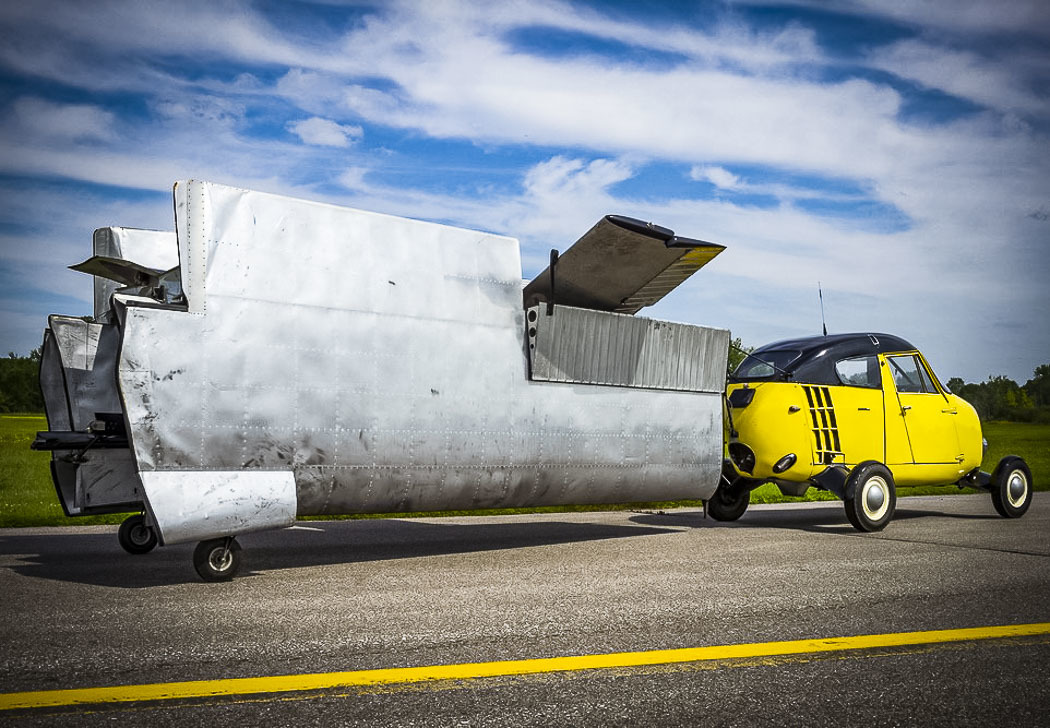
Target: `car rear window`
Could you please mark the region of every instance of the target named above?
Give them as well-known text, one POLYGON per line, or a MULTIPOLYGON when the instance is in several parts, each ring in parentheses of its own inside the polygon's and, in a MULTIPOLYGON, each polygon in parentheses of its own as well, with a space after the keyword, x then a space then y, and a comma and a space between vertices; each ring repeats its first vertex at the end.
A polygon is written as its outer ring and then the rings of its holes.
POLYGON ((835 365, 835 371, 843 385, 871 388, 881 388, 881 374, 879 368, 877 356, 870 355, 868 356, 855 357, 839 360, 835 365))
POLYGON ((801 350, 770 350, 749 354, 737 368, 733 376, 737 379, 756 379, 769 378, 780 372, 786 370, 789 365, 801 356, 801 350))

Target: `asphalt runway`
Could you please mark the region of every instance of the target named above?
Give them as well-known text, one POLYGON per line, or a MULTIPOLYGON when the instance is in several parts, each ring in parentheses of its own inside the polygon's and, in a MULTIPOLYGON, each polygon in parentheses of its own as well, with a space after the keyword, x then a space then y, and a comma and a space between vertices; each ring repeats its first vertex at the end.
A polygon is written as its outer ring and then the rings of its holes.
POLYGON ((1015 521, 999 518, 986 495, 900 499, 894 522, 880 534, 860 534, 850 527, 838 502, 753 507, 734 525, 705 520, 701 511, 584 513, 468 518, 306 522, 292 529, 241 536, 247 569, 230 584, 199 582, 191 563, 192 544, 164 547, 144 556, 129 556, 119 548, 112 526, 0 530, 0 701, 17 692, 129 686, 205 681, 228 687, 233 679, 511 661, 804 640, 1011 625, 1044 624, 1032 634, 804 652, 602 668, 476 678, 287 690, 205 697, 0 710, 0 724, 73 726, 123 723, 160 725, 535 725, 1042 725, 1050 721, 1050 552, 1050 493, 1038 493, 1029 514, 1015 521))

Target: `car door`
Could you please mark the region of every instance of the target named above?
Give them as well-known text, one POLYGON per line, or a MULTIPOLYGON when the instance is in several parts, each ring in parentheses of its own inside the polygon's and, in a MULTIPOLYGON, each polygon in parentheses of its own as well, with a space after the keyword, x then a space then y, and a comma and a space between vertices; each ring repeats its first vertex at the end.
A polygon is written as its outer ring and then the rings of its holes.
POLYGON ((854 466, 864 461, 871 460, 886 463, 884 429, 884 397, 877 357, 873 354, 838 360, 835 365, 836 373, 843 386, 833 388, 844 464, 854 466))
POLYGON ((938 388, 920 356, 915 353, 883 355, 889 375, 886 398, 887 433, 891 430, 890 419, 895 418, 903 422, 912 464, 919 466, 950 466, 946 467, 923 467, 921 479, 930 482, 951 478, 960 460, 961 451, 954 418, 957 410, 938 388), (894 389, 892 396, 888 390, 889 385, 894 389))

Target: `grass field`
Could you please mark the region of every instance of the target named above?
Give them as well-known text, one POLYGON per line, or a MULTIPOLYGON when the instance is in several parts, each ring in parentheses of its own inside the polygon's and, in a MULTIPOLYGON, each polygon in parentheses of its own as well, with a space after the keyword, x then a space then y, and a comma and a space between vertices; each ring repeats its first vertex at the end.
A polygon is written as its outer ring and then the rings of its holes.
MULTIPOLYGON (((30 451, 29 446, 37 431, 47 429, 45 417, 38 415, 0 415, 0 527, 54 525, 117 524, 126 516, 119 514, 71 518, 64 515, 51 481, 49 469, 49 453, 30 451)), ((1003 455, 1014 454, 1023 457, 1031 468, 1036 490, 1050 490, 1050 425, 993 422, 984 424, 984 433, 990 444, 982 468, 990 472, 1003 455)), ((557 512, 626 509, 665 509, 684 506, 700 507, 699 500, 613 506, 557 507, 530 509, 535 512, 557 512)), ((790 502, 810 500, 835 500, 830 493, 812 490, 803 498, 784 497, 774 485, 766 485, 752 493, 752 502, 790 502)), ((935 488, 903 488, 898 491, 899 496, 977 492, 969 489, 961 491, 954 487, 935 488)), ((478 514, 521 513, 521 508, 473 512, 478 514)), ((454 515, 447 513, 414 515, 454 515)))

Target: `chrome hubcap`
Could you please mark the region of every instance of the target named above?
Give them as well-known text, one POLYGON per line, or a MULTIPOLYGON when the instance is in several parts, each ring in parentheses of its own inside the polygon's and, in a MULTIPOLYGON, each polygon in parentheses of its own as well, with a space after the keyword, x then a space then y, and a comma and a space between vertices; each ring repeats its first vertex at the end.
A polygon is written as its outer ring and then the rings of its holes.
POLYGON ((1026 497, 1028 490, 1028 482, 1023 472, 1018 469, 1010 473, 1007 484, 1007 497, 1010 505, 1016 508, 1022 505, 1026 497))
POLYGON ((875 476, 864 482, 861 498, 862 507, 866 516, 873 521, 878 521, 885 516, 889 506, 889 500, 888 496, 889 488, 888 483, 881 477, 875 476))
POLYGON ((220 547, 212 550, 209 555, 209 564, 212 569, 217 572, 221 572, 229 569, 232 563, 233 559, 232 551, 224 547, 220 547))

